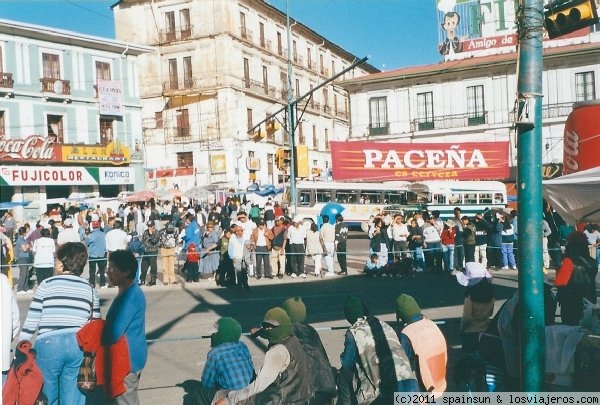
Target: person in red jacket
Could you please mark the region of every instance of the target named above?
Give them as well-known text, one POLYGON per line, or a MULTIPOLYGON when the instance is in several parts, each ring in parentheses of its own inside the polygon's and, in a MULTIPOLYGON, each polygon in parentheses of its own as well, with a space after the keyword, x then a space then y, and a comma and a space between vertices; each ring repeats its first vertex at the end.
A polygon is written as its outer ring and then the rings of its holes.
POLYGON ((193 242, 189 244, 188 249, 186 253, 186 261, 181 271, 186 275, 186 282, 199 282, 199 269, 200 253, 196 250, 196 246, 193 242))
POLYGON ((444 226, 440 236, 441 236, 442 248, 443 256, 444 270, 451 273, 454 269, 454 259, 455 241, 456 233, 455 224, 450 219, 444 223, 444 226))
POLYGON ((30 341, 24 340, 17 345, 15 352, 15 359, 8 374, 6 383, 2 390, 2 403, 6 405, 27 404, 34 404, 36 400, 40 397, 43 384, 43 376, 35 361, 35 352, 30 341))

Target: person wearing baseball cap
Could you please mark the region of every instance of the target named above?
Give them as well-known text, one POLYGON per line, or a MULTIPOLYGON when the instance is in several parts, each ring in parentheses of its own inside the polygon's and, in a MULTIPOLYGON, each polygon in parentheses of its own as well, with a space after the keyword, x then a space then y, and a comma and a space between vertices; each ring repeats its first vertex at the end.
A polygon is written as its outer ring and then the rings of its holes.
POLYGON ((223 390, 218 391, 213 401, 216 405, 235 404, 242 402, 250 397, 254 397, 255 403, 260 404, 278 403, 283 404, 307 403, 311 395, 311 377, 307 357, 300 342, 292 333, 292 323, 285 310, 280 307, 275 307, 267 311, 263 319, 259 335, 269 340, 269 348, 265 355, 263 364, 254 381, 242 389, 234 390, 228 392, 223 390))

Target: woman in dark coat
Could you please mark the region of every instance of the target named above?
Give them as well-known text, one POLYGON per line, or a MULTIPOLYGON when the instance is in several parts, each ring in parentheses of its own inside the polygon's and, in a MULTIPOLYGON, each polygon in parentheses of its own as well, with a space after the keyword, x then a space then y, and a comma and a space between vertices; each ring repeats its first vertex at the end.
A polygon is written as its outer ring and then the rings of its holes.
POLYGON ((558 299, 561 309, 561 315, 562 323, 568 325, 578 325, 583 315, 583 298, 587 299, 595 304, 597 299, 595 281, 596 275, 598 271, 595 260, 590 257, 588 248, 587 237, 581 232, 574 232, 568 235, 565 252, 565 256, 557 272, 555 282, 558 292, 558 299))

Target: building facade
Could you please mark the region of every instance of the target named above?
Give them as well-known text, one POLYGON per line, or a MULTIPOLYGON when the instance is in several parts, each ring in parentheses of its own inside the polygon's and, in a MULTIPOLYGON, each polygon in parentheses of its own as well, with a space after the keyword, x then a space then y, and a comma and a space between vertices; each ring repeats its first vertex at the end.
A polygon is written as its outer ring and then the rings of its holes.
POLYGON ((116 197, 120 191, 131 189, 143 178, 143 172, 137 173, 132 164, 142 139, 142 118, 138 87, 137 57, 146 52, 152 52, 151 48, 50 28, 0 19, 0 186, 1 202, 32 201, 27 207, 14 209, 18 219, 35 218, 48 209, 48 204, 62 199, 86 196, 93 197, 116 197))
MULTIPOLYGON (((516 124, 524 118, 517 116, 517 92, 518 58, 515 29, 494 17, 490 23, 505 27, 502 32, 486 29, 485 24, 478 34, 490 32, 491 37, 474 37, 449 50, 442 42, 439 47, 445 61, 436 64, 409 67, 348 80, 341 84, 349 92, 351 117, 351 140, 374 142, 378 141, 404 144, 438 144, 441 151, 459 148, 464 144, 475 142, 488 144, 491 151, 499 145, 508 145, 505 162, 495 162, 509 167, 502 176, 492 178, 510 183, 516 180, 517 149, 516 124)), ((561 176, 563 160, 563 141, 565 122, 575 103, 597 99, 600 89, 596 80, 600 73, 600 34, 598 25, 556 40, 544 39, 542 136, 543 178, 561 176)), ((411 180, 411 170, 399 173, 397 180, 411 180)), ((506 5, 506 13, 514 18, 514 9, 506 5)), ((466 180, 478 178, 467 173, 459 178, 466 180)))
POLYGON ((114 7, 116 36, 119 40, 153 46, 157 52, 140 56, 140 94, 143 106, 144 148, 146 159, 148 188, 167 188, 177 185, 182 191, 195 185, 242 189, 254 184, 279 184, 283 177, 277 167, 276 150, 289 144, 286 110, 279 112, 287 103, 315 89, 311 96, 298 103, 295 112, 295 144, 308 146, 309 177, 318 176, 331 167, 328 141, 347 139, 349 130, 349 105, 346 91, 337 85, 339 81, 379 71, 365 63, 317 90, 319 85, 348 68, 358 58, 296 21, 291 20, 289 41, 287 34, 286 15, 264 1, 246 0, 186 0, 178 2, 163 0, 153 1, 121 0, 114 7), (259 126, 266 118, 273 118, 259 126))

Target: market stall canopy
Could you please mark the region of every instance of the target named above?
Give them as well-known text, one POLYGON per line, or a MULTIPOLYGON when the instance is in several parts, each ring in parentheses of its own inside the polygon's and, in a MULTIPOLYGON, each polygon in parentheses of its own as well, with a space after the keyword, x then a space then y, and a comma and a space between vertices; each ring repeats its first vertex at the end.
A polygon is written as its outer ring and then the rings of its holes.
POLYGON ((155 191, 149 190, 142 190, 126 196, 121 199, 125 202, 130 202, 147 201, 154 198, 155 199, 157 198, 157 194, 155 191))
POLYGON ((0 210, 6 210, 29 205, 32 201, 22 201, 20 202, 4 202, 0 203, 0 210))
POLYGON ((208 195, 212 194, 215 192, 206 187, 199 186, 195 186, 188 190, 183 193, 186 196, 192 199, 198 200, 203 199, 207 199, 208 195))
POLYGON ((596 167, 591 169, 549 180, 543 181, 543 193, 545 198, 551 203, 553 207, 567 223, 572 224, 583 222, 600 223, 600 167, 596 167))
POLYGON ((157 197, 158 200, 164 201, 168 201, 173 199, 174 198, 179 198, 183 196, 185 194, 178 189, 173 188, 171 189, 163 189, 155 190, 157 197))

